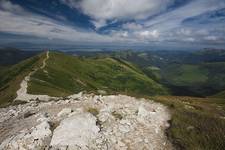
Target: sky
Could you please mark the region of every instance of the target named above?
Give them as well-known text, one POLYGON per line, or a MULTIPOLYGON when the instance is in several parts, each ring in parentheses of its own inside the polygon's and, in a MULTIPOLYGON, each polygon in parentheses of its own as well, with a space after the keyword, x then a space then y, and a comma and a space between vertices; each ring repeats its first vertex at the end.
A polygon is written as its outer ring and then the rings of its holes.
POLYGON ((127 47, 131 48, 142 47, 153 49, 185 49, 212 48, 225 48, 225 0, 0 0, 0 45, 6 46, 23 45, 23 46, 30 45, 36 46, 45 45, 51 45, 64 47, 69 46, 107 47, 127 47))

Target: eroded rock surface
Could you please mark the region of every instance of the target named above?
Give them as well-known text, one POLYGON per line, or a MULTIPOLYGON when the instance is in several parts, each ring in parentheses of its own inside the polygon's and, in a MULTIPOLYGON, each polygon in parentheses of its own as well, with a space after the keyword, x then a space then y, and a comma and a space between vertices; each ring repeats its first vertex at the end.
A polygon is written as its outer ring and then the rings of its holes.
POLYGON ((0 149, 9 150, 19 149, 34 150, 45 149, 60 150, 69 149, 74 150, 78 149, 87 150, 108 150, 121 150, 125 149, 134 150, 150 149, 157 150, 169 150, 173 148, 168 141, 164 133, 165 129, 170 125, 167 122, 170 118, 167 108, 162 105, 146 99, 138 99, 123 95, 100 96, 84 94, 80 93, 80 94, 71 96, 64 100, 45 102, 30 102, 24 105, 12 106, 0 109, 0 149), (26 112, 32 112, 24 118, 26 112))

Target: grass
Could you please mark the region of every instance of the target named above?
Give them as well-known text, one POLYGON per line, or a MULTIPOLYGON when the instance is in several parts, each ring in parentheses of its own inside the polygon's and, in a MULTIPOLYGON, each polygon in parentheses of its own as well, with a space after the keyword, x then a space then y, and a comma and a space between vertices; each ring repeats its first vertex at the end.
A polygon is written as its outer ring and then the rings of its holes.
POLYGON ((135 93, 145 94, 147 95, 164 94, 168 91, 161 85, 145 75, 143 72, 133 65, 121 60, 110 58, 82 58, 66 55, 62 53, 52 53, 51 51, 49 60, 47 61, 47 65, 45 69, 48 73, 45 73, 44 70, 39 70, 33 75, 29 84, 28 92, 34 94, 47 94, 53 96, 65 96, 82 91, 92 91, 103 90, 109 93, 119 92, 130 93, 134 92, 135 93))
POLYGON ((168 87, 172 90, 174 95, 188 95, 205 97, 207 96, 214 95, 219 92, 224 91, 225 87, 225 63, 223 62, 218 62, 214 63, 210 62, 211 63, 205 63, 193 65, 181 64, 172 64, 167 66, 166 69, 161 69, 162 71, 162 78, 168 87))
POLYGON ((205 150, 220 150, 225 149, 225 118, 224 120, 225 114, 225 100, 221 99, 202 98, 186 97, 164 96, 158 96, 152 98, 156 101, 162 103, 166 105, 170 108, 172 115, 172 119, 170 122, 171 126, 167 132, 169 138, 173 143, 177 149, 205 150))
POLYGON ((112 114, 115 118, 116 119, 117 119, 121 120, 123 117, 121 114, 115 111, 113 111, 112 114))
POLYGON ((88 108, 87 112, 91 113, 93 116, 97 116, 99 114, 99 110, 96 108, 88 108))
POLYGON ((203 69, 196 65, 170 65, 166 70, 164 74, 164 78, 171 83, 181 86, 181 85, 184 86, 184 85, 187 86, 195 84, 201 84, 207 81, 208 78, 207 75, 208 74, 207 70, 203 69))
POLYGON ((0 105, 1 107, 6 106, 12 103, 13 100, 16 96, 16 91, 20 88, 20 84, 24 77, 31 72, 33 68, 37 67, 41 63, 43 54, 41 54, 23 61, 20 63, 12 66, 6 69, 3 70, 5 71, 0 72, 0 105))

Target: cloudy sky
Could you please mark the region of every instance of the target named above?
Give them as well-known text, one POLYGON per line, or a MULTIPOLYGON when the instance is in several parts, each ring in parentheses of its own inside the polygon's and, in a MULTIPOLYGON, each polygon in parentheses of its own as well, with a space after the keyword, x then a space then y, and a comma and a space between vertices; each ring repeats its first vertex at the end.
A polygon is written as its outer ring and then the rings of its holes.
POLYGON ((108 45, 112 46, 123 45, 137 46, 139 45, 175 49, 183 48, 206 47, 225 48, 225 0, 0 0, 0 44, 18 43, 53 44, 69 44, 74 45, 78 44, 89 45, 108 45))

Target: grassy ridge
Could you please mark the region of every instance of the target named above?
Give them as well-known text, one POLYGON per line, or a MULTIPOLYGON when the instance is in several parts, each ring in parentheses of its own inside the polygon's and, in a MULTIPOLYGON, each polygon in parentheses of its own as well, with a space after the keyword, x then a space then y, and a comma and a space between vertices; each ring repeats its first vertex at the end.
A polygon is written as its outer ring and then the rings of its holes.
POLYGON ((82 91, 84 90, 89 91, 105 90, 109 93, 115 92, 132 93, 132 92, 142 94, 150 95, 163 94, 167 93, 165 88, 148 77, 140 70, 134 66, 124 61, 119 60, 107 57, 107 58, 92 59, 90 58, 81 58, 67 55, 60 53, 55 53, 51 52, 50 57, 44 70, 39 70, 33 75, 30 83, 29 84, 28 92, 35 94, 48 94, 52 96, 64 96, 82 91))
POLYGON ((171 125, 167 132, 169 138, 173 142, 177 149, 196 150, 220 150, 225 149, 225 133, 224 135, 225 127, 225 101, 222 99, 200 98, 189 97, 161 96, 156 97, 152 97, 156 101, 162 103, 168 106, 172 113, 172 119, 170 123, 171 125))
POLYGON ((40 55, 30 58, 8 68, 3 71, 0 72, 0 105, 3 106, 7 105, 13 101, 13 100, 16 96, 16 91, 20 88, 20 84, 24 77, 31 72, 33 68, 40 66, 43 58, 44 58, 42 53, 40 55))

